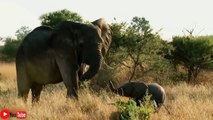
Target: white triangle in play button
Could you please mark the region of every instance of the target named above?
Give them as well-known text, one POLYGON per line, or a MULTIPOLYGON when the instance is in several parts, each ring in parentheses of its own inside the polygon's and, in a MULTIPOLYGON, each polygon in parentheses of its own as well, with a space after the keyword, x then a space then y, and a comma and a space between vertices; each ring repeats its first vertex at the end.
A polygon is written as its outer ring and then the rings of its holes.
POLYGON ((4 112, 3 115, 3 116, 7 116, 8 114, 4 112))

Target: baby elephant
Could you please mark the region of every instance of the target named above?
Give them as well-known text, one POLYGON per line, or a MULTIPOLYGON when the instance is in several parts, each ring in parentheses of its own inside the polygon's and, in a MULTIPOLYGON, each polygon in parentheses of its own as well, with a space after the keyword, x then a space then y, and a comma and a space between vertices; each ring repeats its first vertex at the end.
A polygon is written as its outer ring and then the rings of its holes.
POLYGON ((165 100, 165 94, 166 96, 164 89, 160 85, 156 83, 152 83, 147 85, 145 83, 141 82, 131 82, 127 83, 122 86, 118 88, 114 88, 113 84, 110 80, 110 88, 113 92, 122 96, 133 98, 136 102, 138 107, 139 105, 140 107, 140 103, 143 99, 146 93, 146 92, 148 88, 148 94, 152 95, 151 100, 155 100, 156 104, 157 104, 157 108, 160 108, 164 102, 165 100))

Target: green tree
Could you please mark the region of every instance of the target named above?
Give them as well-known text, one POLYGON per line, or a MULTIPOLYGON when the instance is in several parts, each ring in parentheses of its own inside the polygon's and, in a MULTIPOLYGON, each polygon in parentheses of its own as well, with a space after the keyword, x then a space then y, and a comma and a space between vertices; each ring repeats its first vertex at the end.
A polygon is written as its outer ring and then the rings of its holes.
POLYGON ((148 76, 154 79, 158 82, 163 83, 170 83, 175 77, 175 81, 179 80, 183 80, 182 79, 178 79, 174 76, 179 76, 173 67, 170 61, 164 57, 167 54, 171 52, 172 47, 171 43, 168 42, 161 39, 161 38, 158 34, 158 32, 153 32, 153 31, 148 21, 144 18, 134 17, 131 23, 132 24, 122 23, 115 23, 111 24, 112 34, 112 43, 110 47, 109 53, 107 56, 106 61, 112 66, 116 66, 116 68, 119 68, 119 66, 126 66, 130 71, 131 69, 131 76, 129 76, 129 80, 134 79, 142 78, 146 78, 148 76))
POLYGON ((187 36, 179 37, 181 36, 177 36, 173 38, 172 46, 173 44, 174 49, 171 53, 170 57, 169 55, 170 60, 172 60, 174 64, 180 64, 187 68, 188 74, 188 82, 192 81, 195 82, 196 80, 196 78, 199 73, 201 69, 212 69, 213 63, 213 36, 198 36, 200 37, 187 36))
POLYGON ((62 9, 64 10, 61 10, 53 12, 48 13, 41 15, 39 19, 41 20, 41 24, 44 25, 49 26, 54 28, 56 25, 62 21, 66 21, 64 20, 70 21, 82 23, 83 21, 82 17, 76 13, 74 12, 72 12, 66 9, 62 9))
POLYGON ((7 61, 14 60, 16 53, 17 50, 19 45, 19 41, 15 40, 17 39, 9 38, 9 37, 5 39, 5 43, 1 51, 2 55, 3 55, 3 59, 7 61))
POLYGON ((2 56, 3 43, 3 39, 4 38, 0 37, 0 61, 1 59, 3 55, 2 56))
POLYGON ((132 74, 129 79, 130 80, 132 80, 135 75, 136 70, 138 66, 142 68, 140 69, 143 69, 142 62, 141 57, 142 59, 142 54, 144 51, 145 45, 149 42, 147 41, 154 40, 155 38, 155 34, 152 33, 152 30, 150 26, 149 21, 148 21, 144 18, 135 17, 132 19, 131 26, 128 27, 126 37, 125 43, 124 45, 126 49, 126 52, 133 62, 132 73, 132 74))
POLYGON ((20 41, 21 42, 27 34, 31 32, 31 29, 30 28, 26 26, 22 26, 21 28, 17 30, 15 34, 16 36, 17 41, 20 41))
POLYGON ((106 60, 112 66, 117 67, 121 65, 128 67, 131 71, 131 76, 129 77, 129 81, 135 77, 136 78, 141 77, 147 73, 154 73, 152 77, 154 77, 159 82, 173 79, 173 77, 175 70, 174 70, 170 61, 164 58, 164 55, 169 52, 170 49, 169 49, 172 45, 165 41, 161 39, 158 33, 154 33, 148 21, 144 18, 134 17, 132 20, 131 24, 123 23, 115 23, 111 24, 112 34, 112 42, 110 50, 106 60))
POLYGON ((143 69, 142 64, 142 59, 141 61, 142 56, 145 51, 145 47, 148 42, 149 41, 154 40, 157 36, 158 35, 154 34, 150 26, 149 21, 148 21, 144 18, 134 17, 132 20, 131 24, 126 28, 125 33, 123 33, 119 42, 119 46, 122 51, 123 49, 123 53, 125 53, 121 56, 127 56, 122 58, 124 58, 128 57, 133 63, 133 65, 128 67, 132 68, 132 74, 129 79, 129 81, 131 81, 135 75, 136 69, 137 67, 141 67, 141 69, 143 69))
POLYGON ((112 31, 112 42, 108 53, 105 59, 107 63, 109 63, 110 66, 114 66, 115 67, 119 66, 119 64, 122 64, 122 61, 125 57, 126 59, 126 54, 123 49, 122 45, 125 43, 123 43, 124 41, 126 32, 127 24, 128 23, 112 23, 110 26, 110 27, 112 31))
POLYGON ((1 56, 3 60, 10 61, 15 59, 16 53, 18 49, 19 46, 24 38, 31 30, 30 31, 29 27, 23 26, 21 28, 16 31, 16 39, 14 38, 8 37, 2 40, 4 43, 4 44, 1 49, 1 51, 0 51, 2 55, 1 56))

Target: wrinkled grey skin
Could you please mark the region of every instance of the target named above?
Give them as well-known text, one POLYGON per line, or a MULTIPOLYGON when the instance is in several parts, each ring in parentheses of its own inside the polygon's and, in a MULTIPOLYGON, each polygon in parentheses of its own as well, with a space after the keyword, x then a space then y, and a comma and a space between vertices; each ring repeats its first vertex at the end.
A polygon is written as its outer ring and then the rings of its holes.
MULTIPOLYGON (((100 33, 104 41, 102 45, 105 47, 102 47, 101 52, 103 57, 104 58, 108 51, 112 41, 111 34, 111 30, 108 24, 105 23, 107 22, 103 19, 100 19, 93 21, 92 24, 101 29, 100 33)), ((85 64, 81 64, 81 67, 79 71, 79 76, 80 76, 87 71, 88 71, 89 66, 85 64)), ((101 67, 108 68, 108 69, 112 69, 111 67, 106 64, 104 59, 103 58, 102 63, 101 67)), ((81 82, 85 80, 87 80, 83 78, 79 80, 81 81, 81 82)))
POLYGON ((58 83, 63 81, 67 89, 67 96, 77 98, 78 84, 79 80, 91 79, 98 71, 100 67, 102 60, 102 51, 105 47, 105 41, 111 41, 111 32, 106 22, 102 19, 98 19, 95 25, 89 25, 65 21, 56 26, 55 30, 45 26, 37 27, 30 33, 25 37, 19 48, 17 52, 16 61, 17 80, 18 94, 19 97, 23 97, 26 101, 30 88, 32 92, 32 101, 35 102, 39 100, 40 95, 43 85, 50 84, 58 83), (90 67, 88 69, 84 74, 81 70, 82 64, 86 64, 90 67), (101 28, 100 26, 106 26, 101 28))
POLYGON ((146 93, 146 91, 148 88, 149 87, 145 84, 141 82, 130 82, 123 85, 116 89, 113 85, 113 84, 110 80, 110 88, 113 92, 122 96, 129 97, 134 99, 138 106, 140 105, 140 101, 142 100, 146 93))
POLYGON ((158 110, 163 104, 165 100, 166 96, 166 95, 165 91, 163 87, 156 83, 151 83, 147 85, 148 87, 149 94, 153 95, 151 96, 151 100, 155 100, 155 101, 157 105, 158 110))
POLYGON ((148 94, 152 95, 151 96, 151 100, 155 100, 156 104, 157 104, 156 109, 158 108, 159 109, 163 104, 165 100, 165 96, 166 96, 164 89, 160 85, 156 83, 152 83, 147 85, 145 83, 139 82, 131 82, 127 83, 116 89, 117 88, 114 88, 113 84, 110 80, 110 88, 113 92, 122 96, 133 98, 136 102, 139 107, 140 103, 143 99, 146 94, 147 88, 148 90, 148 94))

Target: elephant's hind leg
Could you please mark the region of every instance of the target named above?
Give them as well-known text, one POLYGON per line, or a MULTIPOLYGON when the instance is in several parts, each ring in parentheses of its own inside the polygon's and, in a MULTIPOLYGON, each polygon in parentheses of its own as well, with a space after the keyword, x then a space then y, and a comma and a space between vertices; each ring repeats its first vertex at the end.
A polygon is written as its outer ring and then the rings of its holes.
POLYGON ((31 88, 32 94, 32 102, 34 103, 39 101, 40 96, 43 86, 43 85, 35 83, 33 83, 31 88))
POLYGON ((30 88, 26 87, 22 88, 23 87, 20 88, 19 86, 18 91, 18 97, 24 98, 23 99, 26 103, 28 95, 30 88))

